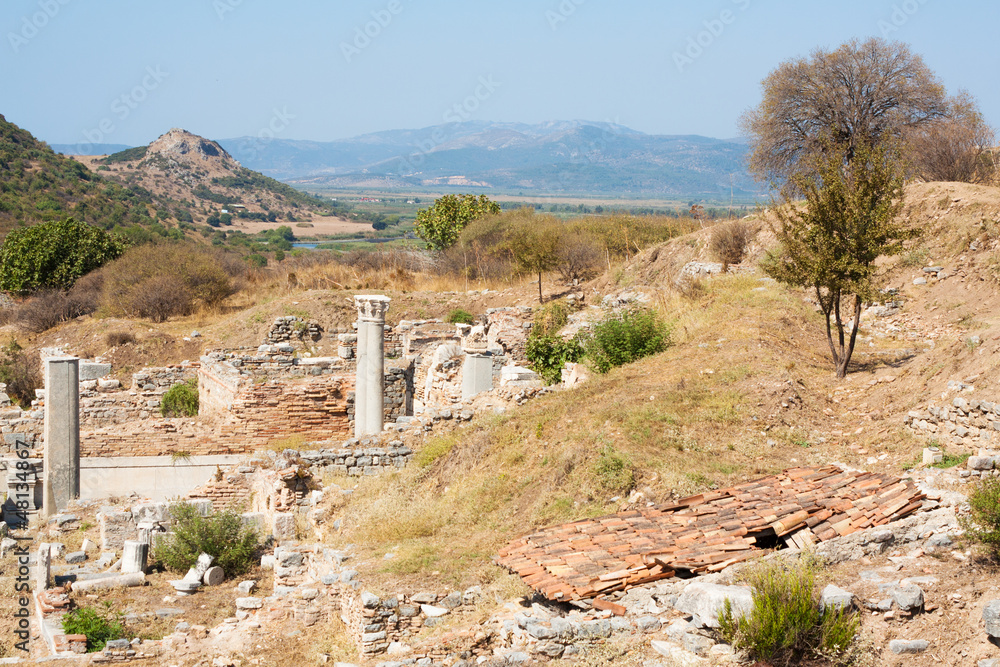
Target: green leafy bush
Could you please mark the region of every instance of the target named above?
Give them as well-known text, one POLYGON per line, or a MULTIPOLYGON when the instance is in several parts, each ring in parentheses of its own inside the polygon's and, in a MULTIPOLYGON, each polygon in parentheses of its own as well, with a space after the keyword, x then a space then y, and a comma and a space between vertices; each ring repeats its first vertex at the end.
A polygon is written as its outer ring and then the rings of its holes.
POLYGON ((587 357, 599 373, 606 373, 611 369, 663 351, 672 344, 671 335, 671 327, 660 319, 655 311, 636 307, 631 307, 610 315, 595 326, 590 334, 583 338, 583 346, 587 357))
POLYGON ((17 228, 10 231, 0 247, 0 290, 24 294, 46 288, 67 289, 85 274, 120 256, 124 252, 125 242, 97 227, 68 218, 64 220, 42 222, 32 226, 17 228))
POLYGON ((231 510, 216 512, 206 517, 202 516, 194 505, 187 503, 176 503, 169 508, 174 522, 173 530, 155 543, 154 555, 166 568, 178 572, 185 572, 195 564, 202 551, 214 557, 213 565, 221 566, 228 577, 237 576, 247 571, 254 565, 260 545, 260 536, 253 530, 244 526, 240 515, 231 510))
POLYGON ((453 309, 448 315, 446 319, 448 323, 473 324, 475 320, 473 315, 464 309, 453 309))
POLYGON ((563 302, 555 301, 537 309, 534 317, 532 330, 527 341, 525 355, 530 367, 541 376, 549 386, 560 381, 562 369, 566 363, 577 362, 583 357, 584 349, 577 339, 563 339, 556 334, 568 321, 568 309, 563 302))
POLYGON ((92 607, 80 607, 67 612, 63 617, 62 622, 63 632, 68 635, 73 634, 85 635, 87 639, 87 653, 101 651, 109 640, 124 638, 125 629, 122 623, 122 614, 111 610, 111 602, 105 602, 103 611, 92 607))
POLYGON ((737 649, 747 651, 753 659, 772 665, 786 665, 799 664, 806 658, 844 655, 852 648, 859 626, 858 615, 852 611, 830 608, 821 612, 815 584, 816 561, 808 557, 803 557, 790 564, 771 562, 757 564, 747 571, 743 578, 752 588, 753 606, 748 616, 736 617, 728 599, 719 617, 720 631, 723 638, 737 649))
POLYGON ((980 479, 969 493, 968 500, 970 510, 968 514, 959 517, 960 524, 965 531, 964 540, 980 545, 994 558, 1000 558, 1000 478, 990 476, 980 479))
POLYGON ((197 416, 199 408, 199 394, 196 380, 192 379, 187 381, 173 385, 163 396, 161 403, 161 415, 165 417, 188 417, 197 416))
POLYGON ((549 386, 561 381, 561 372, 566 363, 573 363, 578 361, 583 357, 584 349, 576 339, 565 340, 557 336, 537 336, 533 335, 528 338, 526 346, 525 355, 531 369, 538 373, 549 386))

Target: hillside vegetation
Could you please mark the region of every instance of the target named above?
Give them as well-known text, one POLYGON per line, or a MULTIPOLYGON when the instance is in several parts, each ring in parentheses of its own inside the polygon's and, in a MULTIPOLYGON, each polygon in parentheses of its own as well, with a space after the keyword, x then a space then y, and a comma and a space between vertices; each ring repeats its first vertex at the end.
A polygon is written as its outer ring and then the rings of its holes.
POLYGON ((155 221, 157 213, 149 193, 136 191, 102 179, 77 161, 57 154, 26 131, 8 122, 0 115, 0 240, 15 226, 70 217, 107 229, 116 229, 132 236, 145 236, 151 233, 166 233, 166 229, 155 221))
MULTIPOLYGON (((592 284, 602 293, 624 290, 652 294, 660 314, 673 322, 677 345, 656 356, 594 377, 581 386, 540 398, 515 411, 482 418, 472 425, 428 440, 418 456, 422 466, 399 472, 391 482, 362 480, 356 492, 340 502, 345 529, 334 540, 362 544, 374 557, 390 551, 398 556, 379 568, 383 581, 403 575, 421 581, 434 571, 454 586, 482 577, 491 554, 508 539, 548 524, 590 517, 726 486, 792 466, 836 463, 900 475, 919 461, 922 443, 902 425, 905 414, 941 396, 957 378, 989 389, 1000 379, 1000 369, 989 355, 997 349, 1000 194, 996 188, 936 183, 910 186, 904 220, 927 231, 903 256, 884 266, 887 285, 898 290, 901 313, 879 318, 873 308, 863 317, 857 352, 846 380, 836 380, 820 316, 808 293, 788 289, 753 271, 677 283, 681 268, 689 261, 709 260, 710 230, 695 232, 650 249, 592 284), (912 284, 931 263, 946 266, 951 277, 928 286, 912 284)), ((771 242, 765 224, 750 251, 757 258, 771 242)))

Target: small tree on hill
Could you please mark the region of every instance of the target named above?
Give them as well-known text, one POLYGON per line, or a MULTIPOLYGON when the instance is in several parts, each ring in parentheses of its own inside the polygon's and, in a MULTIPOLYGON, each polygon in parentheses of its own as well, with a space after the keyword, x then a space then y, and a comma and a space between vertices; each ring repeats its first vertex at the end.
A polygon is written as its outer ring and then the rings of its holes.
POLYGON ((539 302, 543 303, 542 279, 543 273, 555 269, 560 261, 559 249, 563 231, 560 223, 550 215, 534 216, 534 209, 522 209, 511 221, 508 229, 507 248, 520 270, 537 274, 538 284, 539 302))
POLYGON ((46 288, 68 289, 82 276, 116 258, 124 252, 126 245, 123 241, 99 228, 70 218, 60 221, 51 221, 11 230, 0 247, 0 290, 23 294, 46 288))
POLYGON ((434 205, 417 213, 415 225, 416 232, 426 243, 428 249, 441 250, 448 248, 455 244, 462 230, 473 220, 492 214, 499 214, 500 206, 483 195, 470 195, 446 195, 436 200, 434 205))
POLYGON ((827 144, 826 153, 812 156, 810 169, 794 176, 791 185, 806 196, 805 207, 789 204, 774 209, 779 223, 774 229, 781 245, 778 251, 770 254, 763 264, 766 274, 786 284, 813 289, 825 318, 828 341, 838 377, 844 378, 854 349, 863 302, 877 296, 875 261, 879 256, 900 254, 904 241, 918 234, 895 221, 903 202, 902 164, 897 151, 886 147, 854 146, 849 162, 846 147, 827 144), (845 325, 846 307, 853 308, 851 327, 845 325))

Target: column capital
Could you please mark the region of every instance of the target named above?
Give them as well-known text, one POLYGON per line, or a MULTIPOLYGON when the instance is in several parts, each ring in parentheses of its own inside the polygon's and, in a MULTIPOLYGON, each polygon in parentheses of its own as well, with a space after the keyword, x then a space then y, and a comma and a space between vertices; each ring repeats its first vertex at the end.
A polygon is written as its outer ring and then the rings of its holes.
POLYGON ((358 311, 358 317, 360 322, 373 322, 384 325, 386 312, 391 299, 383 295, 354 295, 355 305, 358 311))

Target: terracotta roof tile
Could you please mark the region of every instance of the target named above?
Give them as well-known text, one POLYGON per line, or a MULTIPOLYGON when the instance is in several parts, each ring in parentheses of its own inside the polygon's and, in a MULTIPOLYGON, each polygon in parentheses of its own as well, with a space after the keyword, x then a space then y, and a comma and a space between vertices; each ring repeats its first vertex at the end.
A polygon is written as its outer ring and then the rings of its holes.
POLYGON ((760 553, 762 547, 776 544, 778 540, 799 548, 901 518, 919 509, 925 496, 909 482, 889 476, 826 466, 794 469, 727 489, 699 494, 660 508, 641 509, 591 520, 583 520, 547 528, 512 542, 500 553, 499 564, 515 572, 547 598, 563 600, 581 599, 672 576, 679 570, 695 572, 717 571, 760 553))

